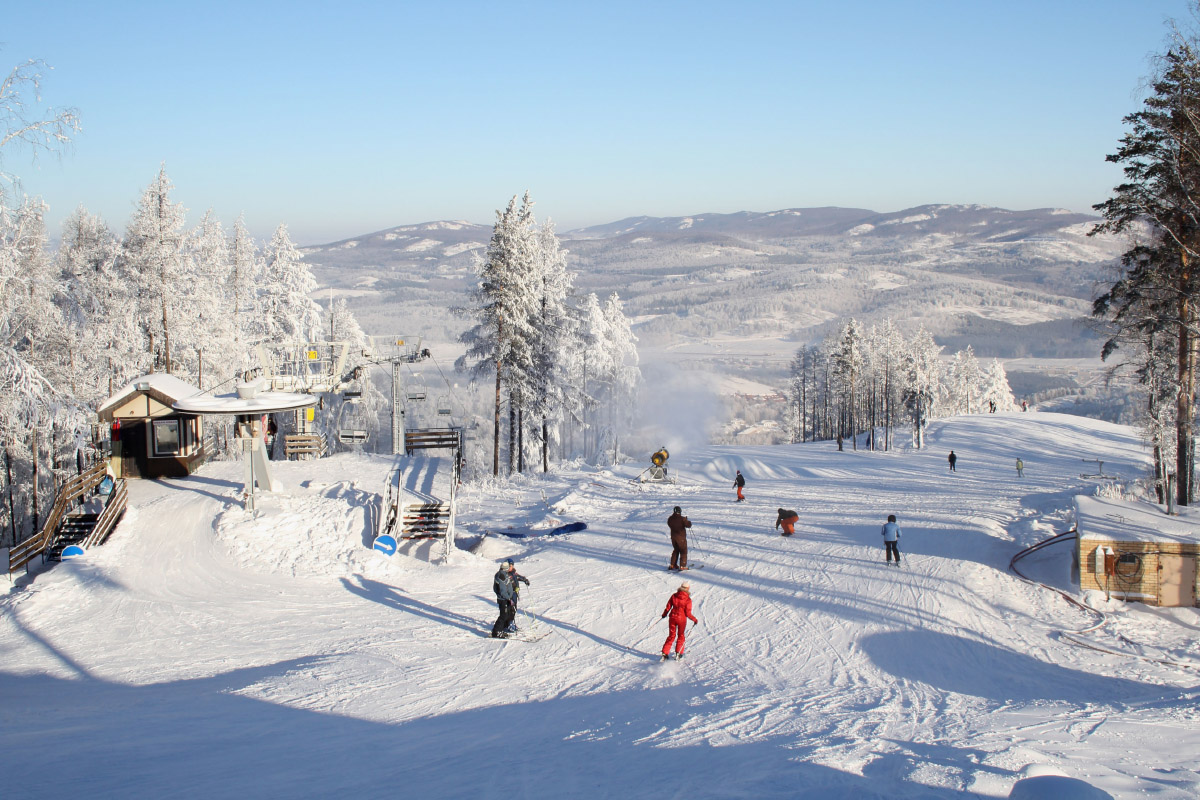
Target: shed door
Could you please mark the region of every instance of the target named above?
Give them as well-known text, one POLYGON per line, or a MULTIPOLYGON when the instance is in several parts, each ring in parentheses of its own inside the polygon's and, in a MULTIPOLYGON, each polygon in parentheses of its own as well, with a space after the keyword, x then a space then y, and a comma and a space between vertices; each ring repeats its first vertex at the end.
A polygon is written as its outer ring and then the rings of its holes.
POLYGON ((1160 606, 1179 607, 1191 607, 1195 605, 1196 565, 1196 557, 1190 556, 1159 555, 1160 582, 1159 601, 1160 606))

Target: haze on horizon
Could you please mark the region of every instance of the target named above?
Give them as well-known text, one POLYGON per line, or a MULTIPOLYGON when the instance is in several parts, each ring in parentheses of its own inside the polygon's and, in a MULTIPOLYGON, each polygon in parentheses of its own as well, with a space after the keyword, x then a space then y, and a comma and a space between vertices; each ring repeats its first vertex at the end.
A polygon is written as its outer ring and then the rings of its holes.
POLYGON ((988 5, 939 0, 918 4, 857 0, 832 8, 817 2, 642 4, 404 4, 232 3, 221 0, 201 9, 122 2, 26 4, 5 11, 3 69, 36 57, 53 67, 42 86, 45 104, 78 108, 84 130, 60 159, 6 151, 3 168, 21 177, 23 190, 48 201, 51 233, 80 204, 121 230, 162 162, 193 225, 209 206, 228 224, 241 212, 260 238, 285 221, 298 244, 324 243, 398 225, 452 218, 489 225, 510 196, 530 189, 540 218, 553 217, 560 231, 641 215, 674 216, 821 206, 860 207, 885 212, 928 203, 975 203, 1014 209, 1057 207, 1087 212, 1120 180, 1120 170, 1104 161, 1124 132, 1122 117, 1138 109, 1153 55, 1166 42, 1168 18, 1191 22, 1188 0, 1098 0, 1085 6, 1020 1, 988 5))

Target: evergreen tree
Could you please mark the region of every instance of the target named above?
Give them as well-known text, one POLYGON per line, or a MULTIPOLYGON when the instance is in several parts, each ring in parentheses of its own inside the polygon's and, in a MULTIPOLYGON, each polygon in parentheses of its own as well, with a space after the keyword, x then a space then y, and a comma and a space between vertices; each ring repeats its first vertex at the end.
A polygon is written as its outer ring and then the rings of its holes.
POLYGON ((539 304, 531 325, 534 336, 531 371, 534 394, 531 410, 540 421, 540 437, 542 468, 544 472, 549 470, 549 448, 552 431, 556 432, 568 406, 575 402, 567 374, 567 346, 574 329, 574 319, 567 301, 571 293, 573 277, 566 268, 566 251, 562 250, 551 221, 547 220, 540 228, 536 238, 540 286, 539 304))
POLYGON ((994 403, 997 411, 1013 411, 1016 407, 1015 399, 1008 380, 1005 368, 998 359, 993 359, 985 373, 984 378, 981 401, 985 404, 994 403))
MULTIPOLYGON (((515 195, 504 211, 498 211, 485 257, 476 262, 477 284, 471 295, 474 306, 468 309, 458 309, 459 313, 473 316, 477 322, 460 336, 460 341, 467 345, 465 354, 456 362, 456 368, 468 370, 474 379, 494 377, 493 475, 499 475, 501 416, 504 386, 508 383, 510 404, 515 394, 521 399, 521 378, 528 375, 532 361, 530 321, 534 315, 539 295, 534 279, 532 239, 527 217, 528 197, 526 193, 526 203, 519 212, 515 195)), ((511 450, 514 407, 510 405, 510 465, 515 454, 511 450)))
POLYGON ((905 358, 905 372, 904 397, 913 421, 913 442, 918 449, 924 444, 924 429, 934 410, 934 405, 940 389, 941 365, 939 358, 942 347, 938 346, 925 328, 921 326, 908 343, 905 358))
POLYGON ((137 318, 144 335, 147 349, 152 358, 152 368, 161 367, 169 373, 175 368, 172 341, 174 319, 190 288, 184 284, 183 252, 185 209, 179 204, 170 202, 171 185, 163 166, 155 180, 144 191, 135 214, 127 229, 123 244, 122 271, 136 288, 138 301, 137 318))
POLYGON ((263 253, 263 283, 259 288, 258 298, 261 311, 261 336, 257 338, 271 346, 287 346, 301 344, 321 338, 321 307, 310 297, 319 285, 302 259, 302 255, 291 241, 286 224, 280 224, 263 253))
MULTIPOLYGON (((1194 39, 1177 32, 1142 109, 1124 118, 1128 129, 1117 152, 1106 160, 1122 165, 1126 181, 1115 188, 1113 197, 1095 207, 1105 218, 1092 233, 1138 233, 1144 225, 1149 227, 1148 235, 1124 255, 1122 273, 1111 289, 1096 300, 1093 313, 1118 325, 1141 325, 1175 340, 1174 386, 1177 501, 1186 506, 1194 496, 1194 412, 1196 388, 1198 303, 1200 290, 1200 57, 1194 39)), ((1110 354, 1119 341, 1115 336, 1107 342, 1103 353, 1110 354)))
POLYGON ((233 316, 233 329, 235 339, 244 350, 257 343, 255 336, 265 331, 259 321, 261 310, 258 302, 257 289, 264 280, 262 263, 257 252, 257 248, 244 223, 244 215, 239 215, 234 225, 234 234, 230 249, 231 270, 229 284, 229 294, 230 310, 233 316))

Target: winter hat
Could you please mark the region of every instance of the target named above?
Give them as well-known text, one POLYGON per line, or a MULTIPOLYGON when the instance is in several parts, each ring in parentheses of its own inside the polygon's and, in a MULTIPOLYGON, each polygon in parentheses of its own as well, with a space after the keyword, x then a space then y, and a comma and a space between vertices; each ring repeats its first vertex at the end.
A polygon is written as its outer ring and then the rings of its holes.
POLYGON ((688 591, 690 594, 690 583, 686 581, 680 585, 679 590, 684 591, 688 591))
POLYGON ((502 563, 502 566, 510 570, 514 568, 514 563, 512 559, 508 559, 502 563))
POLYGON ((679 506, 675 506, 674 509, 674 513, 678 514, 682 514, 681 507, 679 506))

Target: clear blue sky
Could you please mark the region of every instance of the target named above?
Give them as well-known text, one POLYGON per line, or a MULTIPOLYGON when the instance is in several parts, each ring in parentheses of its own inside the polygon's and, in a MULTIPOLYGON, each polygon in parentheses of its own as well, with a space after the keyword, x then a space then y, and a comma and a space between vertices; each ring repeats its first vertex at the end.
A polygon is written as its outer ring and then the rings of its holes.
POLYGON ((38 57, 54 67, 42 88, 45 102, 79 109, 84 130, 60 160, 4 152, 4 167, 50 204, 52 231, 79 204, 123 230, 141 192, 163 161, 192 223, 210 206, 227 224, 243 211, 253 234, 262 237, 285 221, 297 242, 312 245, 402 224, 452 218, 488 224, 511 195, 531 190, 539 219, 553 216, 560 231, 641 214, 659 216, 832 205, 891 211, 925 203, 978 203, 1009 208, 1062 207, 1083 212, 1107 197, 1120 172, 1104 162, 1124 130, 1120 118, 1138 108, 1154 54, 1165 47, 1167 19, 1190 20, 1188 0, 844 0, 840 2, 380 2, 92 2, 9 2, 0 18, 0 65, 38 57))

